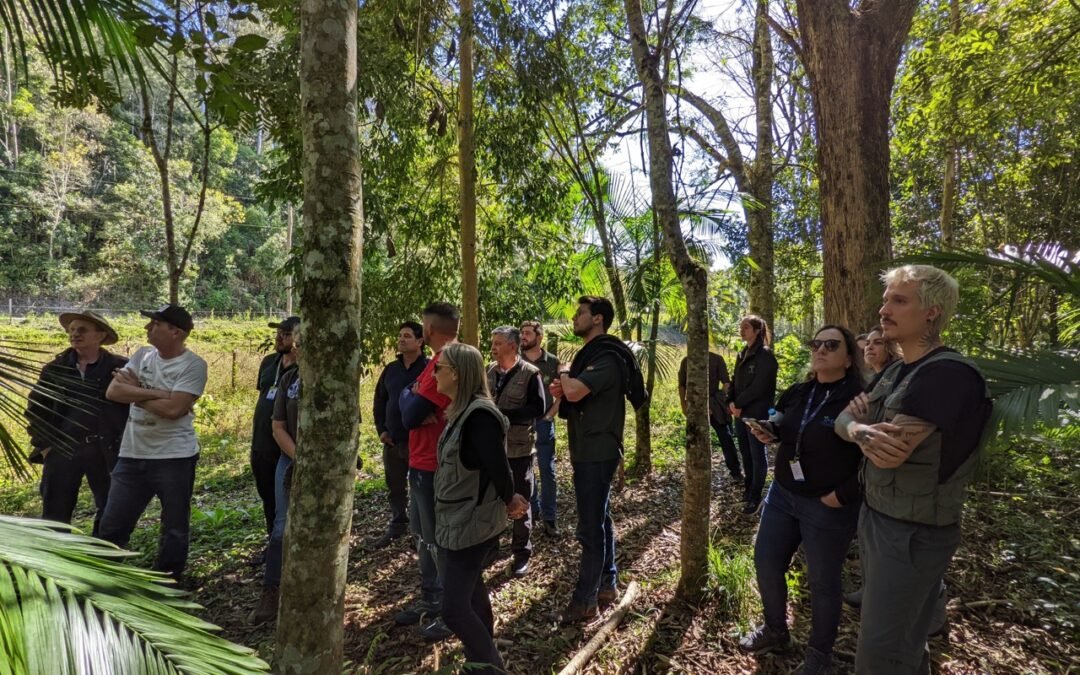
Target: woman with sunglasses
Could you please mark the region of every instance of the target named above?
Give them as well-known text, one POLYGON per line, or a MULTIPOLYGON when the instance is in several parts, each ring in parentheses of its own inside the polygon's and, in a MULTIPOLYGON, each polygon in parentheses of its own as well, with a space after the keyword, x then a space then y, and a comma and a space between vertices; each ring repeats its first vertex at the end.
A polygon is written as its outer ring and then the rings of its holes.
POLYGON ((462 641, 466 662, 485 665, 470 668, 469 673, 502 673, 506 670, 493 639, 494 627, 489 595, 483 580, 484 561, 493 548, 497 547, 499 536, 506 527, 506 516, 516 519, 524 517, 530 507, 528 499, 515 492, 505 444, 508 421, 491 400, 483 357, 477 349, 467 344, 453 343, 444 348, 435 367, 437 390, 451 400, 446 412, 447 426, 440 438, 437 452, 438 468, 435 474, 435 538, 439 548, 439 565, 443 578, 442 616, 446 625, 462 641))
POLYGON ((821 328, 810 343, 812 378, 788 389, 781 396, 770 424, 752 430, 760 442, 779 442, 774 479, 766 498, 755 543, 755 565, 765 622, 740 640, 740 647, 745 653, 760 654, 787 647, 790 642, 786 614, 787 590, 785 575, 800 544, 806 557, 811 604, 811 630, 804 659, 796 673, 804 675, 827 672, 830 667, 842 606, 841 569, 857 525, 859 502, 858 470, 861 456, 858 446, 840 439, 833 430, 835 419, 863 388, 856 360, 857 348, 854 336, 845 328, 829 325, 821 328))
POLYGON ((740 336, 746 345, 737 355, 729 401, 729 411, 735 419, 735 426, 745 472, 744 513, 748 515, 756 513, 759 507, 768 467, 766 446, 750 433, 742 418, 758 419, 766 417, 775 398, 778 364, 771 350, 771 333, 766 321, 758 315, 746 315, 740 322, 740 336))

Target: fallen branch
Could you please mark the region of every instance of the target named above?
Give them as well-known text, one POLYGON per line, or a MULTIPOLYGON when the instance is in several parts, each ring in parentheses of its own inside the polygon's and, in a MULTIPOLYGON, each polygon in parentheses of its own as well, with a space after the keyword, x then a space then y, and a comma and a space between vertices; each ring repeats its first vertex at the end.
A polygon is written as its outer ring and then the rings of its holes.
POLYGON ((1011 607, 1013 606, 1013 601, 1006 599, 988 599, 984 600, 980 600, 963 603, 958 603, 956 606, 957 609, 978 609, 1003 605, 1011 607))
POLYGON ((609 636, 614 632, 630 609, 640 590, 638 582, 631 582, 616 608, 593 637, 568 663, 559 673, 559 675, 574 675, 580 672, 609 636))
POLYGON ((988 495, 995 497, 1020 498, 1031 499, 1063 501, 1075 503, 1080 503, 1080 498, 1052 494, 1022 493, 997 491, 969 489, 969 492, 988 495))

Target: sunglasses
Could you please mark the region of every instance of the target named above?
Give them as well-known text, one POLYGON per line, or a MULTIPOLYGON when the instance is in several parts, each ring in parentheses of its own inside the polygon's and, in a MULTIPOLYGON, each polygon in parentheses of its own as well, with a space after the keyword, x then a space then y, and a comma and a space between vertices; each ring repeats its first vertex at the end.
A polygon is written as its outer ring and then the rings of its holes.
POLYGON ((815 352, 824 346, 828 352, 836 352, 842 343, 842 340, 832 339, 823 340, 815 339, 808 342, 808 346, 812 352, 815 352))

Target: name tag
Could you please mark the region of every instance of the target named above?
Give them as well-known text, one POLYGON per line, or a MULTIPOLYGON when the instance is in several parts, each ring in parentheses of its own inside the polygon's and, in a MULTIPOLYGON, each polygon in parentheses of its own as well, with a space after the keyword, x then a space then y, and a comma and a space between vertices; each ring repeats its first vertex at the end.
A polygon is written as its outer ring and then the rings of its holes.
POLYGON ((266 400, 275 400, 278 388, 275 384, 267 391, 266 400))
POLYGON ((790 462, 790 466, 794 481, 805 482, 805 477, 799 461, 795 460, 790 462))

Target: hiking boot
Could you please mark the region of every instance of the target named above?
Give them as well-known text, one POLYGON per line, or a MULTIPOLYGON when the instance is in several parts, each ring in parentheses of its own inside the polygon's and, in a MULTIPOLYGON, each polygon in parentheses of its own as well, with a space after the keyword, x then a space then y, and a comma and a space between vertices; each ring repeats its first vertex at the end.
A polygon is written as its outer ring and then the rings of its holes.
POLYGON ((600 608, 605 608, 615 603, 619 597, 619 590, 613 586, 612 587, 600 589, 597 595, 597 601, 600 608))
POLYGON ((588 621, 598 616, 599 611, 597 605, 584 605, 571 601, 558 618, 561 625, 566 625, 588 621))
POLYGON ((843 602, 852 608, 859 609, 861 608, 863 589, 860 588, 852 592, 843 594, 843 602))
POLYGON ((773 651, 786 649, 790 644, 790 635, 787 630, 777 631, 763 624, 739 640, 739 649, 745 653, 756 655, 767 653, 773 651))
POLYGON ((561 534, 557 526, 556 521, 552 520, 545 520, 543 523, 543 531, 546 537, 559 538, 561 534))
POLYGON ((515 556, 510 562, 507 567, 507 572, 510 577, 517 579, 523 578, 527 574, 529 567, 529 557, 520 557, 515 556))
POLYGON ((421 623, 425 618, 432 619, 439 616, 441 608, 440 603, 429 602, 421 600, 394 616, 395 623, 399 625, 415 625, 421 623))
POLYGON ((372 541, 369 545, 369 550, 380 550, 388 547, 392 542, 401 537, 405 533, 401 532, 396 533, 388 530, 378 538, 372 541))
POLYGON ((420 633, 424 640, 429 644, 439 642, 447 639, 455 635, 445 624, 441 618, 437 618, 429 624, 421 628, 420 633))
POLYGON ((832 663, 832 658, 831 654, 826 654, 812 647, 807 647, 803 661, 791 675, 826 675, 830 672, 832 663))
POLYGON ((276 620, 279 601, 279 586, 263 586, 260 598, 256 607, 247 617, 247 621, 249 625, 258 625, 276 620))

